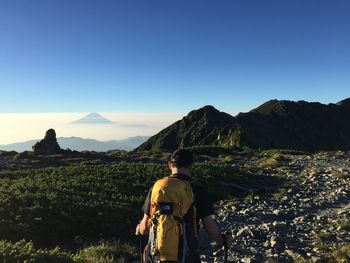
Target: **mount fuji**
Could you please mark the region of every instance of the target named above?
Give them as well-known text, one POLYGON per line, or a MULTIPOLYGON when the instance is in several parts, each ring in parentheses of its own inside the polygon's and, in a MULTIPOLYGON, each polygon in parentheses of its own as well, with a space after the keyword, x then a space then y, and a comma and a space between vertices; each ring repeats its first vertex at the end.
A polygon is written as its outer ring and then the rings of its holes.
POLYGON ((97 113, 91 113, 81 118, 70 123, 71 124, 113 124, 113 122, 104 117, 97 113))

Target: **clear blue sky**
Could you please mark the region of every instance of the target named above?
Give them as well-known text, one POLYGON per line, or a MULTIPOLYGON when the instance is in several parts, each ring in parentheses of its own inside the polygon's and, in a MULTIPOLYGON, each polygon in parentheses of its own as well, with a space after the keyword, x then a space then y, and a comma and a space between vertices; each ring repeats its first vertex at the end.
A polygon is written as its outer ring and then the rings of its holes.
POLYGON ((80 0, 0 0, 0 112, 52 112, 174 111, 183 112, 209 104, 228 112, 246 111, 271 98, 328 102, 335 102, 350 95, 350 0, 214 0, 210 1, 172 0, 80 0))

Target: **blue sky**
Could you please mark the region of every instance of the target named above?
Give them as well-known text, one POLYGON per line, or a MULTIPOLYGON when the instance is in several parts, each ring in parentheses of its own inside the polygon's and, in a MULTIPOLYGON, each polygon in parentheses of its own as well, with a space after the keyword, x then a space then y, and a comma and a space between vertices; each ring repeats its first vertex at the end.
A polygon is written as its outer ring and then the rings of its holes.
POLYGON ((200 1, 164 0, 120 0, 0 0, 0 112, 149 112, 185 112, 209 104, 227 112, 247 111, 271 98, 297 100, 318 101, 326 103, 334 102, 350 96, 350 1, 344 0, 225 0, 200 1))

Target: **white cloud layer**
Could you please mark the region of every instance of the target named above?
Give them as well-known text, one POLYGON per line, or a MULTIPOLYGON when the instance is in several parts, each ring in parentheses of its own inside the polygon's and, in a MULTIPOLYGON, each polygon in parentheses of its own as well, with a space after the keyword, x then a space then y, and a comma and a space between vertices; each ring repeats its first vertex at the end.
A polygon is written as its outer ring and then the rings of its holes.
POLYGON ((114 122, 113 124, 102 124, 96 125, 78 124, 70 124, 70 122, 84 117, 88 113, 0 113, 0 144, 6 144, 34 139, 38 139, 43 138, 46 130, 50 128, 54 128, 58 137, 66 137, 75 136, 85 138, 89 138, 106 141, 107 140, 121 139, 137 135, 150 136, 155 134, 164 128, 183 117, 184 113, 165 113, 134 112, 130 113, 99 113, 104 117, 114 122))

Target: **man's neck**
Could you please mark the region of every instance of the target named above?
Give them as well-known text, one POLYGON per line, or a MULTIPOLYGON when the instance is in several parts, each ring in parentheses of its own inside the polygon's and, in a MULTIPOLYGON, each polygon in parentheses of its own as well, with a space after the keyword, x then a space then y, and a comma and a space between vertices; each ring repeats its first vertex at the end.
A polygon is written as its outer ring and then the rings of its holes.
POLYGON ((180 168, 173 168, 172 170, 172 174, 181 174, 189 176, 190 175, 190 171, 188 169, 180 168))

